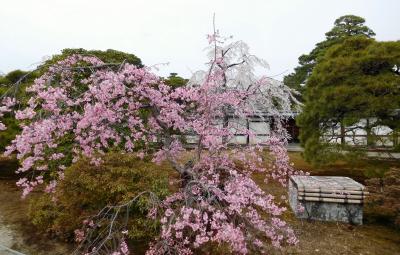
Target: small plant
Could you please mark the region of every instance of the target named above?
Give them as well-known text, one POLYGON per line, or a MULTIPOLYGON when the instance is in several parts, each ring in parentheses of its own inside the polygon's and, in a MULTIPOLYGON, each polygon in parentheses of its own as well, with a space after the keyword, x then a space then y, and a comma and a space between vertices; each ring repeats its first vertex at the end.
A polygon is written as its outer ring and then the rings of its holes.
MULTIPOLYGON (((105 206, 111 204, 123 204, 144 190, 149 190, 162 199, 168 194, 168 171, 164 168, 157 166, 153 163, 140 160, 132 154, 109 153, 103 157, 104 163, 98 166, 90 165, 88 159, 80 160, 65 170, 63 181, 59 183, 58 187, 55 193, 42 196, 32 199, 30 209, 30 216, 34 224, 40 229, 67 240, 72 240, 83 224, 89 225, 93 223, 85 221, 88 217, 94 215, 105 206)), ((132 241, 153 239, 160 229, 158 222, 147 218, 148 208, 151 202, 144 196, 129 208, 129 219, 117 219, 128 221, 128 238, 132 241)))

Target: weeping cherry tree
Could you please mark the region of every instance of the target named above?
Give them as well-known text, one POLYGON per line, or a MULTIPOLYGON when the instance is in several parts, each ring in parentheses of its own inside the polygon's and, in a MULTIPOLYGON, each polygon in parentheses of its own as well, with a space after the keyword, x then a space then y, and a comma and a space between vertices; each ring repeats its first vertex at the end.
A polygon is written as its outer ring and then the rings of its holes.
MULTIPOLYGON (((197 249, 209 243, 226 244, 234 254, 266 253, 271 246, 278 247, 287 244, 296 244, 298 240, 289 225, 279 217, 286 209, 271 195, 262 190, 252 178, 253 173, 262 173, 266 181, 273 179, 285 186, 290 174, 299 174, 290 164, 285 146, 288 136, 281 124, 291 110, 292 97, 289 89, 282 84, 272 83, 268 77, 255 75, 257 67, 268 67, 265 61, 251 54, 247 45, 241 41, 233 42, 215 32, 207 37, 209 41, 207 70, 196 72, 187 86, 174 89, 168 86, 147 67, 138 67, 125 62, 119 65, 105 63, 93 56, 73 55, 53 65, 27 89, 31 96, 25 109, 13 109, 17 99, 9 97, 2 98, 3 105, 0 109, 0 114, 15 112, 15 118, 21 121, 22 131, 7 149, 6 154, 16 153, 22 165, 17 172, 26 174, 16 184, 22 188, 24 197, 37 187, 44 187, 45 191, 51 193, 57 189, 57 184, 63 180, 63 170, 81 157, 89 157, 92 164, 102 164, 102 155, 111 150, 129 153, 139 158, 150 158, 157 163, 168 161, 179 176, 179 186, 176 192, 162 201, 150 192, 144 191, 125 204, 108 206, 85 222, 76 234, 79 245, 75 252, 85 254, 128 254, 129 250, 126 238, 127 220, 130 206, 142 196, 149 196, 153 202, 148 217, 161 222, 161 233, 150 245, 147 254, 191 254, 197 249), (255 139, 256 133, 245 125, 240 125, 229 120, 246 119, 250 117, 274 124, 268 137, 263 141, 245 146, 239 146, 232 142, 237 134, 243 134, 255 139), (195 150, 188 151, 186 141, 187 134, 196 137, 195 150), (266 152, 270 155, 268 165, 264 161, 266 152)), ((6 128, 0 121, 0 128, 6 128)))

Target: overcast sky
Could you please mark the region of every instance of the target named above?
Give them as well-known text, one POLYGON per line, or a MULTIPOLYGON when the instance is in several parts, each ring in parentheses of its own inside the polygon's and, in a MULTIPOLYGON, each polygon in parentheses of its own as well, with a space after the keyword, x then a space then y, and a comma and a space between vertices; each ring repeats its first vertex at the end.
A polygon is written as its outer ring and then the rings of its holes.
POLYGON ((178 72, 181 76, 190 77, 191 73, 204 67, 205 58, 203 50, 207 44, 206 35, 212 32, 212 17, 215 12, 217 28, 225 35, 231 35, 248 43, 252 53, 267 60, 271 67, 267 74, 280 79, 297 65, 298 56, 311 50, 316 43, 324 39, 324 33, 330 30, 336 18, 346 14, 352 14, 364 17, 367 25, 375 31, 377 40, 400 40, 400 8, 399 1, 381 0, 332 0, 328 1, 264 0, 223 0, 107 0, 0 0, 0 71, 6 73, 15 69, 32 70, 43 58, 60 52, 62 48, 114 49, 135 54, 147 65, 169 62, 168 66, 162 68, 160 75, 166 75, 171 72, 178 72))

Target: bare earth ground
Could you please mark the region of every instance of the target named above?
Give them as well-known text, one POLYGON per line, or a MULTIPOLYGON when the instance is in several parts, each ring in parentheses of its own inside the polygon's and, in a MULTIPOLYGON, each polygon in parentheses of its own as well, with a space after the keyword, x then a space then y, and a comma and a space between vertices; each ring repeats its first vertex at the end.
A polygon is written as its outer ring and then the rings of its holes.
MULTIPOLYGON (((285 219, 289 222, 294 229, 300 241, 298 245, 294 247, 288 247, 281 251, 272 252, 272 254, 297 254, 301 255, 316 254, 350 254, 361 255, 365 254, 388 255, 393 255, 400 254, 400 232, 392 229, 386 226, 378 225, 366 222, 363 226, 352 226, 347 224, 301 220, 296 219, 289 210, 285 215, 285 219)), ((62 242, 50 239, 45 235, 37 232, 34 227, 30 223, 27 216, 28 210, 28 203, 20 200, 20 191, 15 185, 15 180, 2 177, 0 173, 0 245, 3 245, 25 254, 36 255, 50 255, 69 254, 73 247, 62 242)), ((294 162, 296 167, 310 171, 314 174, 327 175, 340 175, 349 176, 361 181, 365 177, 360 171, 360 166, 345 167, 340 165, 332 166, 327 168, 315 169, 305 163, 298 154, 292 152, 291 157, 294 162)), ((267 190, 277 196, 286 195, 286 189, 272 183, 262 186, 267 190)), ((0 248, 0 255, 7 255, 11 253, 5 251, 0 248)), ((262 176, 255 176, 255 179, 261 183, 262 176)))
MULTIPOLYGON (((291 225, 299 239, 299 244, 294 247, 288 247, 281 251, 277 251, 272 254, 298 254, 304 255, 313 254, 336 255, 367 255, 393 255, 400 254, 400 232, 385 226, 367 223, 361 226, 355 226, 343 223, 314 221, 302 220, 295 218, 293 213, 289 209, 284 216, 285 220, 291 225)), ((277 197, 287 194, 286 189, 281 188, 278 184, 269 184, 267 189, 277 197)))
MULTIPOLYGON (((71 249, 70 245, 52 240, 50 240, 45 235, 37 233, 33 225, 29 221, 27 216, 28 210, 28 203, 20 199, 20 189, 15 184, 14 180, 0 180, 0 244, 7 247, 25 254, 34 255, 54 255, 69 254, 71 249)), ((2 250, 0 247, 0 255, 13 254, 2 250)))

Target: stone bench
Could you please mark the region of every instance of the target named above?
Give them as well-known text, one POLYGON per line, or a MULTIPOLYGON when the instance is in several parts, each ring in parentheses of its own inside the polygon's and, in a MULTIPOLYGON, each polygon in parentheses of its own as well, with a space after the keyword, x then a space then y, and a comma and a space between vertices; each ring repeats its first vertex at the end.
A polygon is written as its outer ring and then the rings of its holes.
POLYGON ((363 214, 363 203, 365 198, 368 193, 363 185, 347 177, 325 176, 291 176, 289 183, 289 202, 291 207, 297 218, 330 221, 339 221, 348 223, 361 225, 363 214))

